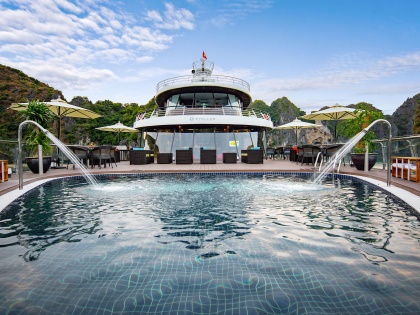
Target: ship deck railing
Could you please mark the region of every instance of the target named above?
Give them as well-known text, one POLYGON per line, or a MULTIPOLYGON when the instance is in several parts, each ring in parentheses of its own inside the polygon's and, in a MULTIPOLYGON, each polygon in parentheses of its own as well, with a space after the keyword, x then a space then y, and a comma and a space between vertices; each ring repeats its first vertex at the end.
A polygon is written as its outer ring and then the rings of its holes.
POLYGON ((269 114, 261 112, 262 111, 252 109, 248 109, 242 110, 238 108, 220 107, 209 107, 196 108, 180 107, 182 108, 164 109, 155 109, 139 114, 136 118, 136 120, 141 120, 148 119, 156 117, 173 116, 196 115, 220 115, 237 116, 241 116, 254 117, 268 120, 272 120, 269 114))
POLYGON ((213 84, 216 83, 232 85, 240 87, 244 89, 250 93, 250 87, 249 83, 241 79, 233 77, 228 76, 216 75, 189 75, 187 76, 183 76, 175 77, 163 80, 158 83, 156 89, 158 95, 159 91, 173 85, 186 84, 193 84, 199 82, 208 82, 213 84))

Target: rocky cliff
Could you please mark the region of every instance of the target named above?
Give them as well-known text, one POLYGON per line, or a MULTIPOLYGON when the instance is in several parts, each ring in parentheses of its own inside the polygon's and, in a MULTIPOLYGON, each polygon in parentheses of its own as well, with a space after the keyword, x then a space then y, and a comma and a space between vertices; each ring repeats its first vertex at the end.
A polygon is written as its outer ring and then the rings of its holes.
POLYGON ((419 107, 420 97, 420 93, 411 98, 407 98, 407 100, 399 107, 397 109, 391 116, 390 121, 393 126, 393 136, 405 136, 417 133, 419 133, 420 130, 413 130, 414 124, 419 125, 419 117, 416 117, 416 113, 419 107))

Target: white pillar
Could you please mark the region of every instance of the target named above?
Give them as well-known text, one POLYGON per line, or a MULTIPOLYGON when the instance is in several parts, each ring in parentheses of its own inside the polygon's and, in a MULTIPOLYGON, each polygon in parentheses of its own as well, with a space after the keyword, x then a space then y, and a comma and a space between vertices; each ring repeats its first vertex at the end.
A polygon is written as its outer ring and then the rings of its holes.
POLYGON ((367 142, 365 145, 365 152, 364 167, 364 171, 367 172, 368 172, 369 162, 369 145, 367 142))
POLYGON ((42 149, 42 145, 38 145, 38 150, 39 166, 39 175, 42 175, 43 173, 43 160, 42 149))

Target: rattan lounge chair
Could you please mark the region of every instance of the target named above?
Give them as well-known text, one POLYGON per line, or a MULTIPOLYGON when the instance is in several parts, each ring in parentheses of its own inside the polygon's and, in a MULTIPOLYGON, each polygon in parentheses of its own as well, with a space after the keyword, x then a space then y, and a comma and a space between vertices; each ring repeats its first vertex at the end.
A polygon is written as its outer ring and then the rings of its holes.
POLYGON ((230 152, 227 152, 223 153, 223 163, 229 163, 234 164, 232 163, 237 163, 237 154, 235 153, 230 152))
POLYGON ((112 163, 115 162, 114 151, 113 147, 111 146, 98 146, 100 147, 93 148, 91 151, 91 157, 90 155, 92 169, 95 165, 98 165, 100 169, 101 168, 102 163, 105 169, 107 161, 111 167, 113 167, 112 163))
MULTIPOLYGON (((86 165, 87 165, 89 149, 88 149, 84 147, 70 146, 68 147, 80 161, 86 165)), ((67 166, 67 170, 70 162, 70 159, 68 159, 67 166)), ((73 169, 75 169, 75 165, 73 163, 73 169)))
POLYGON ((188 148, 190 149, 186 149, 176 150, 176 164, 192 164, 193 162, 193 153, 192 148, 188 148))
POLYGON ((249 150, 241 150, 241 162, 251 164, 263 164, 263 150, 261 149, 251 149, 249 150))
POLYGON ((266 159, 268 159, 269 158, 274 160, 275 158, 276 151, 275 148, 272 148, 270 147, 266 149, 266 159))
POLYGON ((216 164, 216 150, 214 149, 210 149, 200 148, 200 164, 216 164))
POLYGON ((173 154, 171 153, 157 153, 157 163, 160 164, 169 164, 173 162, 173 154))
POLYGON ((154 155, 152 150, 137 150, 133 149, 135 150, 130 150, 129 155, 130 165, 142 165, 152 163, 154 162, 154 155))

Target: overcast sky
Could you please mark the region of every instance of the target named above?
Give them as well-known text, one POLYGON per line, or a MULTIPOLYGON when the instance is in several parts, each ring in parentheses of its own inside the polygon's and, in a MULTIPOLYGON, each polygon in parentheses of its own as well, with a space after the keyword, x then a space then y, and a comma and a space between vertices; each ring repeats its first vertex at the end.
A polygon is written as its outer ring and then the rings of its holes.
POLYGON ((0 0, 0 63, 17 69, 61 91, 69 102, 74 96, 86 96, 93 102, 106 99, 116 102, 145 104, 154 96, 157 82, 171 77, 190 74, 192 63, 200 58, 203 50, 215 66, 214 74, 235 76, 250 82, 253 100, 262 100, 269 105, 276 99, 285 96, 296 105, 307 112, 336 104, 347 105, 363 101, 371 103, 386 114, 391 114, 408 98, 420 92, 420 0, 226 0, 212 1, 198 0, 170 1, 148 0, 0 0))

